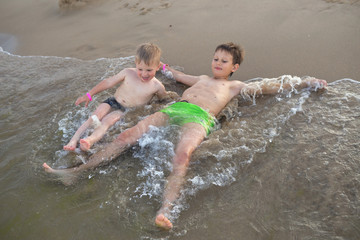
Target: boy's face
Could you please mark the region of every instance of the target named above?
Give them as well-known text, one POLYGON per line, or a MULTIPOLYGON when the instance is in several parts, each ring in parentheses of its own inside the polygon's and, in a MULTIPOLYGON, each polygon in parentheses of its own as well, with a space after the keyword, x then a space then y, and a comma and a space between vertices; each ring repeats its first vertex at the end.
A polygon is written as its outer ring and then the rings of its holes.
POLYGON ((228 52, 223 50, 219 50, 215 52, 212 62, 211 67, 212 65, 212 71, 215 79, 216 78, 222 78, 226 79, 229 77, 230 73, 234 72, 238 69, 239 65, 240 64, 233 64, 233 59, 232 55, 228 52))
POLYGON ((140 79, 145 82, 149 81, 155 77, 156 71, 158 71, 160 67, 160 63, 158 64, 151 63, 151 65, 147 65, 144 61, 140 61, 140 63, 136 63, 137 74, 140 79))

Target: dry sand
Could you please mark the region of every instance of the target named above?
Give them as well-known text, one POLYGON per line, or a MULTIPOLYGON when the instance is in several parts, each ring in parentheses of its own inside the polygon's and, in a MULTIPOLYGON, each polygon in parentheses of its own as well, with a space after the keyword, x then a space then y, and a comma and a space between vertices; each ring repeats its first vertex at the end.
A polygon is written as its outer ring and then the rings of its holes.
POLYGON ((57 0, 0 0, 0 45, 6 50, 19 55, 38 55, 68 57, 74 57, 86 60, 101 58, 123 57, 133 55, 137 45, 143 42, 154 42, 163 49, 163 60, 171 65, 183 66, 187 73, 198 75, 203 74, 210 74, 210 63, 214 49, 219 43, 231 41, 242 44, 246 51, 245 61, 233 78, 244 80, 256 77, 274 77, 285 74, 314 76, 332 81, 343 78, 349 78, 360 80, 360 0, 260 0, 256 1, 240 0, 235 1, 187 0, 178 1, 172 0, 60 0, 61 5, 57 0), (73 2, 73 4, 63 4, 67 2, 73 2))

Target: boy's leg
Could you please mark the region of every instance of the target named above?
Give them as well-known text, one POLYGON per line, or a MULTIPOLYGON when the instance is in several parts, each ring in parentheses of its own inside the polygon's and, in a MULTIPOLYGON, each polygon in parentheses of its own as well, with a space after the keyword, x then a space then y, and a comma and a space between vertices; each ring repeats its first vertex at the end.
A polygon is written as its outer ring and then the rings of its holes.
POLYGON ((150 126, 155 126, 157 127, 166 125, 169 119, 167 115, 161 112, 157 112, 142 120, 132 127, 119 134, 117 138, 111 143, 106 145, 104 149, 98 152, 91 156, 89 161, 83 165, 88 165, 86 166, 81 165, 80 167, 85 168, 93 167, 97 166, 103 162, 110 161, 120 155, 123 151, 127 149, 134 144, 142 137, 144 133, 148 132, 150 126))
MULTIPOLYGON (((86 129, 90 127, 93 121, 91 117, 89 117, 89 119, 82 124, 73 136, 67 145, 64 146, 63 149, 69 151, 74 151, 76 147, 77 143, 80 139, 81 135, 86 131, 86 129)), ((110 105, 109 105, 105 103, 101 103, 92 115, 96 115, 100 120, 109 112, 111 108, 110 105)))
POLYGON ((172 228, 172 224, 166 216, 169 213, 174 202, 179 196, 180 191, 183 184, 190 160, 191 155, 195 149, 199 146, 205 137, 206 133, 204 127, 199 124, 195 123, 187 123, 182 127, 182 131, 180 140, 176 148, 175 155, 173 159, 173 168, 165 188, 163 196, 163 201, 162 206, 158 212, 155 221, 156 225, 165 229, 169 229, 172 228))
POLYGON ((125 150, 135 143, 142 135, 148 131, 150 125, 155 126, 162 126, 166 124, 168 120, 168 116, 160 111, 149 116, 141 121, 133 127, 128 129, 123 132, 112 142, 106 145, 104 149, 98 152, 91 156, 88 162, 77 167, 66 169, 53 169, 45 163, 43 165, 45 172, 56 174, 66 185, 72 184, 75 178, 74 175, 85 170, 93 168, 110 161, 114 159, 118 156, 125 150))
POLYGON ((101 120, 101 125, 95 129, 93 133, 88 137, 80 140, 80 146, 81 150, 86 151, 90 149, 92 145, 101 139, 105 134, 108 129, 118 121, 119 121, 124 114, 122 111, 118 110, 110 113, 103 117, 102 122, 101 120))

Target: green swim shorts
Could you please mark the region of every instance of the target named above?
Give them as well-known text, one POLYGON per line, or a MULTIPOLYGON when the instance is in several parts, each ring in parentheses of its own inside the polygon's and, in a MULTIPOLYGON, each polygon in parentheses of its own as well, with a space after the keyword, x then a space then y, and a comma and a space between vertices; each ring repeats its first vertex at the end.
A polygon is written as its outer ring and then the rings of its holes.
POLYGON ((200 107, 196 105, 190 103, 184 102, 177 102, 159 111, 167 114, 170 118, 170 123, 175 124, 181 126, 185 124, 190 122, 197 123, 201 124, 205 129, 208 135, 214 127, 216 123, 214 118, 206 111, 200 107))

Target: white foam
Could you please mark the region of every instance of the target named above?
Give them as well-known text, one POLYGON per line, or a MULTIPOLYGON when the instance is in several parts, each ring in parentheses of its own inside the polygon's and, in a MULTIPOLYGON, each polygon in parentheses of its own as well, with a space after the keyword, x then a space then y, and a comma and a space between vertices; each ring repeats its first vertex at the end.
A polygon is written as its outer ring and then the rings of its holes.
POLYGON ((93 121, 92 124, 92 125, 95 129, 99 127, 100 125, 101 127, 101 123, 98 117, 96 116, 98 115, 92 115, 91 117, 93 121))
POLYGON ((137 177, 141 179, 142 183, 137 186, 135 191, 136 195, 140 198, 145 196, 151 198, 155 196, 161 196, 162 194, 164 185, 166 180, 165 176, 165 172, 171 171, 171 160, 174 154, 174 144, 165 137, 165 133, 167 132, 166 128, 158 128, 150 125, 150 131, 140 138, 138 142, 139 149, 134 153, 134 157, 135 157, 141 160, 140 162, 143 166, 142 170, 137 173, 137 177))
POLYGON ((360 84, 360 82, 356 80, 348 78, 342 78, 344 79, 340 79, 335 81, 328 84, 328 86, 333 86, 341 82, 345 82, 348 81, 356 84, 360 84))
POLYGON ((162 68, 161 72, 166 78, 170 79, 175 80, 173 75, 172 72, 166 69, 165 70, 163 69, 162 68))
MULTIPOLYGON (((287 92, 286 97, 290 98, 293 94, 298 94, 296 87, 297 86, 303 81, 302 78, 295 76, 287 75, 283 75, 277 78, 256 78, 248 80, 248 86, 242 89, 240 95, 246 100, 252 100, 254 105, 256 104, 256 94, 254 93, 258 92, 262 95, 262 88, 265 86, 271 87, 271 85, 275 83, 279 83, 280 85, 278 91, 278 93, 285 93, 284 84, 288 84, 290 85, 290 89, 285 91, 287 92)), ((323 84, 321 83, 315 83, 315 86, 308 87, 314 89, 314 91, 324 88, 323 84)), ((276 99, 279 101, 281 100, 277 95, 276 99)), ((303 79, 305 79, 309 78, 310 79, 314 79, 311 77, 307 77, 303 79)))

